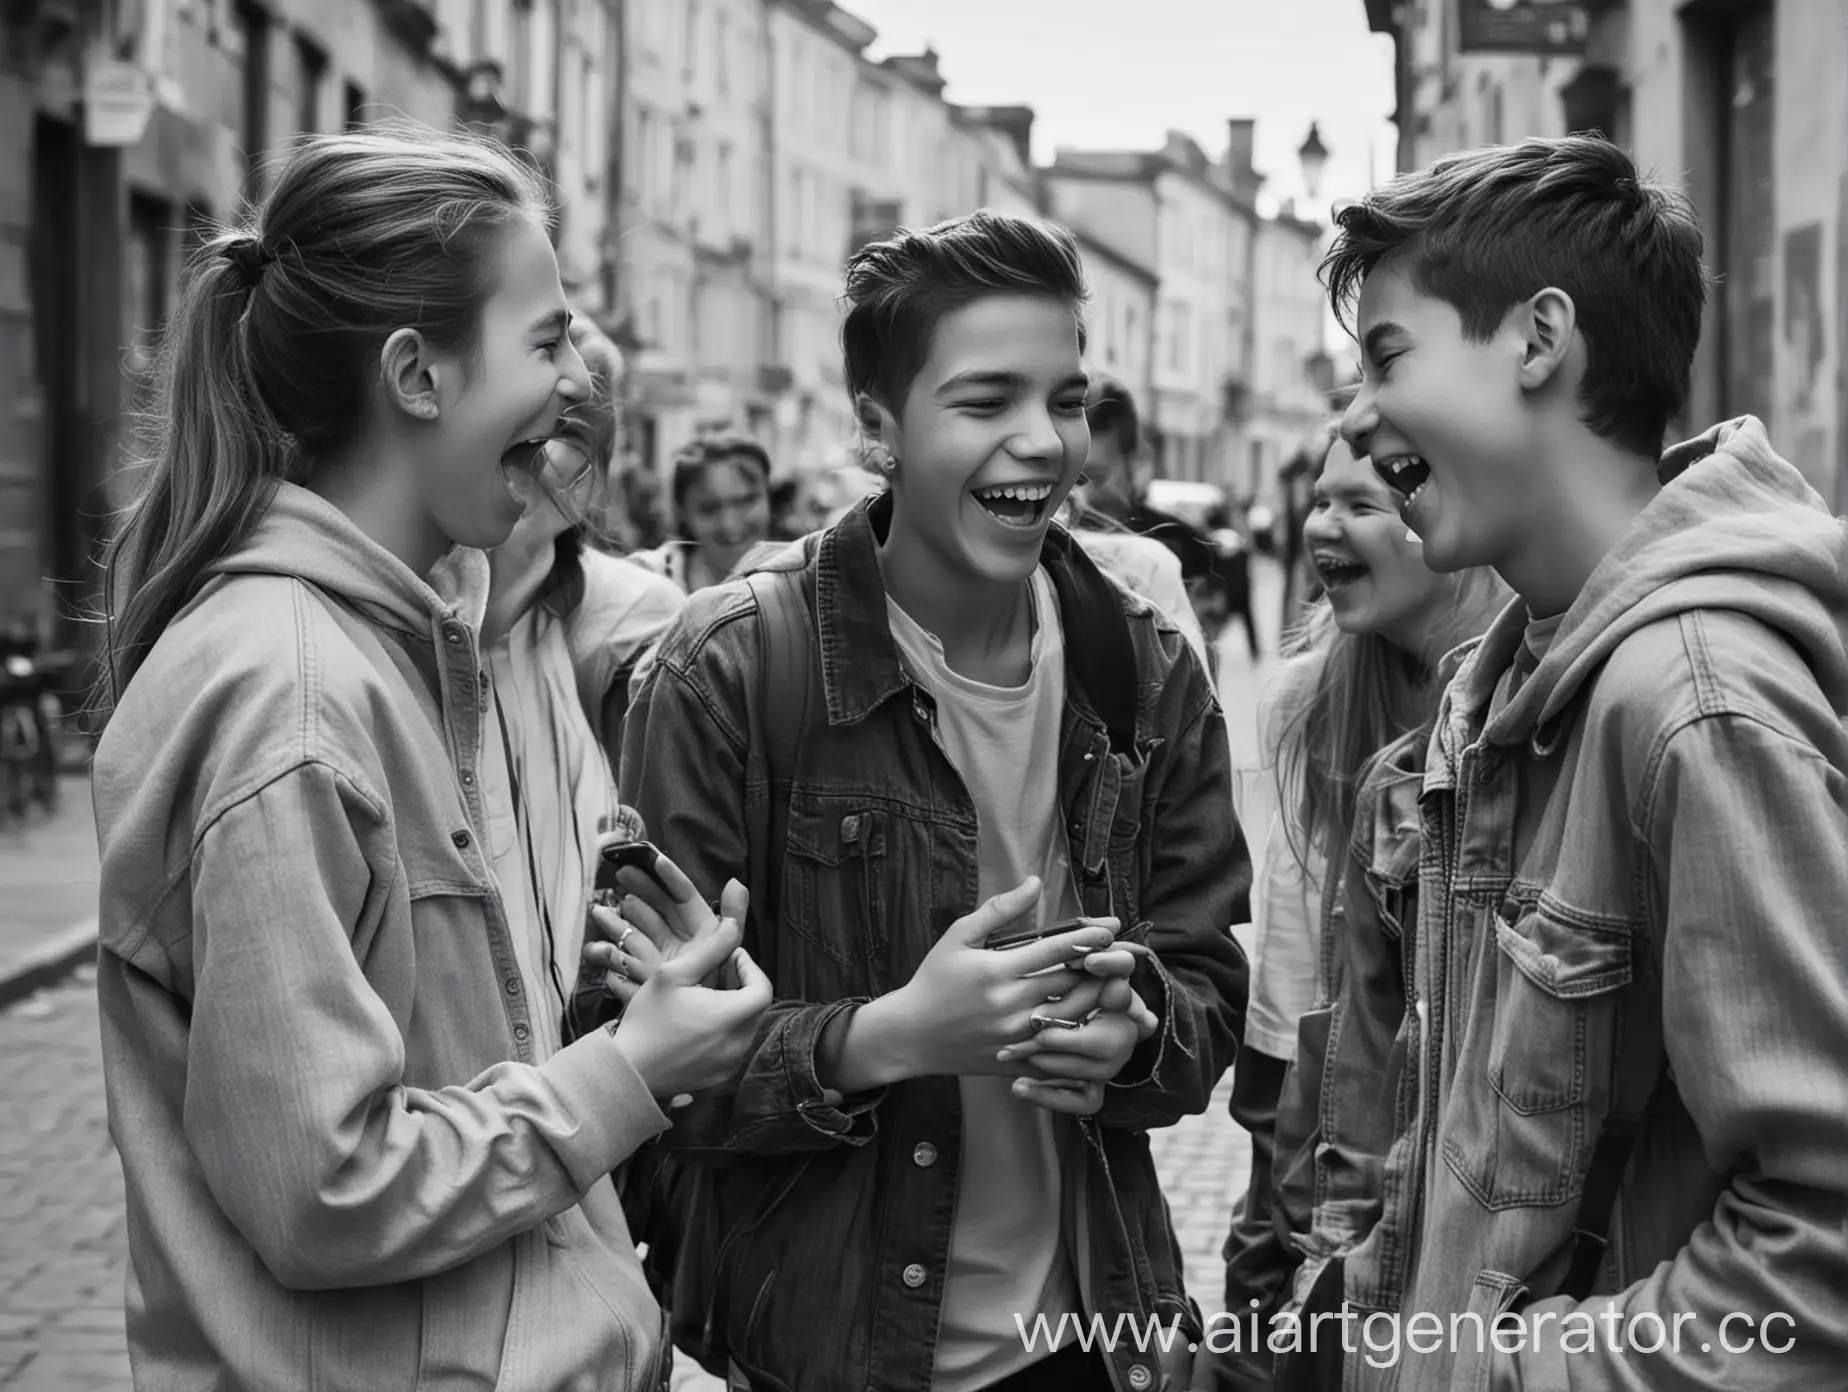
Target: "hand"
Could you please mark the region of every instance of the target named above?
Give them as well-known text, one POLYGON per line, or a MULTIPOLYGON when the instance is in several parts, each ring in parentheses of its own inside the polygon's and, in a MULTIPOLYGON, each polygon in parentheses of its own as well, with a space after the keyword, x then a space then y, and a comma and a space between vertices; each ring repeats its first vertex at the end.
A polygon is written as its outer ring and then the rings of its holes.
POLYGON ((772 1000, 771 983, 740 945, 742 932, 738 919, 729 916, 715 919, 709 929, 660 958, 649 980, 635 990, 616 1029, 615 1039, 655 1097, 668 1098, 718 1085, 732 1077, 751 1046, 759 1018, 772 1000), (721 971, 737 984, 720 989, 699 985, 701 979, 719 977, 721 971))
MULTIPOLYGON (((1120 1073, 1139 1042, 1153 1036, 1160 1022, 1130 986, 1127 975, 1115 975, 1120 963, 1110 962, 1108 979, 1084 983, 1056 1007, 1056 1018, 1083 1021, 1077 1030, 1051 1026, 998 1052, 996 1062, 1012 1065, 1024 1063, 1030 1071, 1013 1084, 1014 1095, 1050 1111, 1089 1116, 1102 1108, 1104 1085, 1120 1073)), ((1127 952, 1098 953, 1086 960, 1087 971, 1098 958, 1121 957, 1133 965, 1133 956, 1127 952)))
POLYGON ((1021 1070, 997 1062, 997 1050, 1032 1035, 1031 1015, 1070 994, 1086 979, 1076 964, 1081 957, 1108 947, 1113 934, 1109 925, 1087 926, 1004 951, 988 950, 983 944, 991 934, 1039 910, 1040 882, 1031 877, 1021 885, 991 899, 947 929, 907 983, 884 1002, 898 1024, 914 1075, 1016 1074, 1021 1070))
MULTIPOLYGON (((623 897, 619 911, 596 905, 591 912, 591 923, 601 938, 587 938, 581 957, 591 968, 604 971, 606 987, 626 1006, 663 961, 672 960, 692 940, 718 920, 677 866, 664 856, 657 862, 657 871, 667 885, 667 892, 640 871, 624 870, 618 880, 631 892, 623 897)), ((732 879, 721 894, 720 906, 722 914, 742 923, 749 906, 748 890, 732 879)), ((725 988, 737 984, 725 977, 723 965, 720 972, 700 983, 711 988, 725 988)))

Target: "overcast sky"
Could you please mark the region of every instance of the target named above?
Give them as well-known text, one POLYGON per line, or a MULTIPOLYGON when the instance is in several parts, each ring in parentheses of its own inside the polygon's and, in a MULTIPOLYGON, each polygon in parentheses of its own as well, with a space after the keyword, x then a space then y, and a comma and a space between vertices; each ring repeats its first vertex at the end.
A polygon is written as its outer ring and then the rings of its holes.
POLYGON ((1327 202, 1365 191, 1373 168, 1384 179, 1391 171, 1392 46, 1387 36, 1368 33, 1363 0, 838 0, 879 30, 872 57, 936 47, 949 101, 965 104, 1026 104, 1035 108, 1035 161, 1049 162, 1056 146, 1156 149, 1170 128, 1186 131, 1215 159, 1225 150, 1227 117, 1257 117, 1256 164, 1276 197, 1303 196, 1296 152, 1314 119, 1331 154, 1319 208, 1301 210, 1325 222, 1327 202))

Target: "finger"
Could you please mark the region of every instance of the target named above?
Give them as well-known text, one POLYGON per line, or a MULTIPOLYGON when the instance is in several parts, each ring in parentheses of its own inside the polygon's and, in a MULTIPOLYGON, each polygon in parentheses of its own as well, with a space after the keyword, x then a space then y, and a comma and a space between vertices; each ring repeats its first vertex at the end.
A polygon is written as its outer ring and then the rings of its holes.
POLYGON ((750 897, 748 889, 735 878, 727 881, 720 897, 720 915, 734 919, 742 924, 747 918, 750 897))
POLYGON ((1102 983, 1096 1003, 1098 1009, 1127 1013, 1139 999, 1127 980, 1117 978, 1113 978, 1102 983))
POLYGON ((632 866, 627 866, 617 873, 616 880, 624 895, 639 899, 651 907, 664 922, 673 922, 678 905, 654 877, 632 866))
POLYGON ((979 946, 994 932, 1037 909, 1041 888, 1039 878, 1030 876, 1018 886, 986 901, 972 913, 952 924, 949 932, 968 945, 979 946))
POLYGON ((597 938, 587 940, 587 947, 591 942, 603 940, 613 941, 629 926, 616 909, 602 905, 592 905, 587 919, 597 934, 597 938))
MULTIPOLYGON (((738 947, 731 955, 731 968, 735 972, 738 983, 735 994, 739 997, 741 1004, 747 1004, 759 1012, 768 1007, 773 998, 773 987, 769 978, 742 947, 738 947)), ((724 922, 735 922, 729 919, 724 922)))
POLYGON ((624 924, 637 930, 637 934, 631 934, 624 945, 634 942, 636 935, 644 936, 663 954, 674 952, 685 939, 647 903, 634 895, 626 895, 618 904, 618 913, 624 924))
POLYGON ((735 919, 717 919, 710 930, 684 943, 675 955, 662 964, 657 974, 657 979, 668 980, 679 986, 693 986, 718 969, 741 943, 741 930, 735 919))
POLYGON ((685 873, 670 859, 664 854, 659 854, 654 867, 655 876, 666 891, 673 903, 682 905, 692 902, 700 901, 702 897, 685 873))
POLYGON ((1125 1014, 1102 1014, 1075 1030, 1052 1028, 1040 1031, 1035 1037, 1035 1062, 1043 1065, 1052 1056, 1113 1061, 1126 1059, 1138 1038, 1135 1024, 1125 1014))
POLYGON ((1118 1067, 1110 1061, 1084 1056, 1044 1053, 1028 1061, 1028 1077, 1055 1081, 1092 1082, 1104 1082, 1115 1075, 1118 1067))
POLYGON ((1160 1020, 1149 1006, 1138 997, 1133 997, 1129 1010, 1129 1017, 1136 1026, 1140 1040, 1146 1040, 1154 1036, 1160 1029, 1160 1020))
POLYGON ((1073 969, 1061 969, 1056 972, 1014 982, 1004 982, 998 989, 997 998, 1006 1010, 1026 1009, 1064 1000, 1077 990, 1084 989, 1087 983, 1084 977, 1073 969))
POLYGON ((1005 954, 1006 961, 1016 975, 1026 975, 1060 964, 1070 964, 1076 959, 1109 947, 1112 941, 1109 929, 1087 926, 1033 942, 1005 954))
POLYGON ((1077 1116, 1093 1115, 1101 1108, 1103 1100, 1102 1084, 1090 1083, 1078 1085, 1021 1078, 1012 1083, 1013 1095, 1048 1111, 1077 1116))
POLYGON ((1135 955, 1124 947, 1115 947, 1087 955, 1082 966, 1087 973, 1096 976, 1116 978, 1127 978, 1133 975, 1137 962, 1135 955))
POLYGON ((631 1003, 642 988, 643 983, 625 978, 616 973, 612 972, 605 975, 605 984, 608 991, 620 1001, 625 1008, 631 1003))

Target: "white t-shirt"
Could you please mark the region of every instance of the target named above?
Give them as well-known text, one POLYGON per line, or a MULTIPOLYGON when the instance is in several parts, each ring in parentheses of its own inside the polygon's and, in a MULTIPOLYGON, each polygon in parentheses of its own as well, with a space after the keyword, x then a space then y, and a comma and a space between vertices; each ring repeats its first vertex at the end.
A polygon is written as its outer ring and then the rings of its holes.
MULTIPOLYGON (((1061 1314, 1082 1314, 1074 1268, 1061 1236, 1062 1156, 1070 1126, 1064 1119, 1012 1096, 1007 1077, 979 1076, 961 1078, 962 1132, 960 1176, 932 1387, 934 1392, 973 1392, 1043 1358, 1048 1350, 1026 1351, 1014 1320, 1017 1312, 1031 1329, 1037 1313, 1056 1329, 1061 1314)), ((1041 923, 1081 913, 1058 803, 1058 752, 1065 690, 1064 640, 1055 591, 1042 567, 1029 583, 1036 620, 1027 682, 1005 689, 970 680, 948 668, 940 642, 887 597, 891 633, 909 672, 936 700, 940 742, 971 794, 978 816, 979 900, 985 900, 1035 875, 1042 881, 1041 923)))

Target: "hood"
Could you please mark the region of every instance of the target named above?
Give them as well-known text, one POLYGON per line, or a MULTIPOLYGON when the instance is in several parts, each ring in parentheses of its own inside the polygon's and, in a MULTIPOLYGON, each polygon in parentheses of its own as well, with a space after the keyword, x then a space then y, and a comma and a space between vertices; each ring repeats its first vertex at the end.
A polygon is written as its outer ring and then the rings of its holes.
MULTIPOLYGON (((1802 652, 1834 710, 1848 712, 1848 532, 1799 473, 1772 450, 1761 422, 1745 416, 1667 451, 1660 468, 1667 481, 1614 550, 1600 563, 1568 613, 1537 669, 1484 733, 1496 744, 1519 743, 1563 712, 1592 674, 1627 635, 1653 622, 1696 608, 1737 610, 1778 630, 1802 652)), ((1481 648, 1470 696, 1485 703, 1524 630, 1525 611, 1517 601, 1496 623, 1481 648)))
POLYGON ((306 582, 362 612, 371 622, 431 641, 433 624, 453 611, 478 633, 487 597, 487 559, 483 552, 457 547, 436 564, 430 580, 417 575, 399 559, 364 534, 344 513, 311 491, 287 482, 278 485, 271 501, 243 542, 208 568, 207 575, 270 574, 291 576, 306 582))

